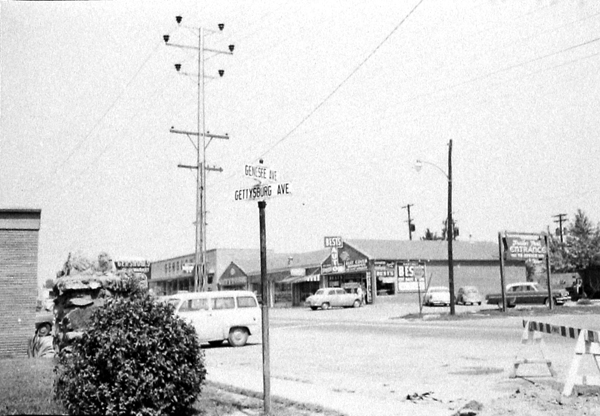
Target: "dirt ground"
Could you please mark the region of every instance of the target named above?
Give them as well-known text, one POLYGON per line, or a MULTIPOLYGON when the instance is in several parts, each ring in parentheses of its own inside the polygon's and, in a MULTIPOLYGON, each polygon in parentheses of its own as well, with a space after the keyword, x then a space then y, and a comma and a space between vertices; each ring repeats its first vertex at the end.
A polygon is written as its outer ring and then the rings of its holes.
POLYGON ((544 382, 532 382, 524 381, 523 387, 519 388, 507 397, 499 398, 494 400, 478 411, 470 413, 466 410, 458 415, 497 416, 519 415, 528 416, 540 416, 544 415, 561 416, 600 416, 600 388, 576 388, 573 394, 569 397, 563 397, 561 393, 562 385, 558 383, 544 382))

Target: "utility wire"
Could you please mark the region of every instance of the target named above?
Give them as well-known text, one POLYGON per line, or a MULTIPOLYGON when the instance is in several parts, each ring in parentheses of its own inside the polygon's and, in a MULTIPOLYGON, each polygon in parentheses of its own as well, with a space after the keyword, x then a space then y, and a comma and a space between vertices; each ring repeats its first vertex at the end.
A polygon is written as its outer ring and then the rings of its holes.
POLYGON ((258 157, 263 157, 274 148, 287 139, 328 101, 359 69, 375 54, 412 14, 421 4, 425 0, 420 0, 413 8, 399 23, 367 56, 336 88, 328 95, 307 115, 293 128, 289 132, 276 142, 272 146, 258 157))

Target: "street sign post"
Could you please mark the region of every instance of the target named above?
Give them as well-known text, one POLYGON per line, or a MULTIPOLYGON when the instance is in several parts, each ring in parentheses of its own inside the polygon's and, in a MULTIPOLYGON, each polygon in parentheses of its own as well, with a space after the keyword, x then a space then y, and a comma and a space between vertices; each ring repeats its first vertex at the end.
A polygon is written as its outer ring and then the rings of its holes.
POLYGON ((271 169, 264 165, 261 160, 259 165, 245 164, 243 172, 245 176, 258 182, 253 186, 236 189, 234 193, 234 201, 258 201, 259 215, 260 244, 261 283, 262 305, 262 346, 263 368, 263 384, 264 414, 270 415, 271 400, 270 389, 270 360, 269 327, 270 288, 267 276, 266 224, 265 212, 266 200, 281 196, 291 195, 291 186, 289 182, 279 182, 281 177, 278 171, 271 169))

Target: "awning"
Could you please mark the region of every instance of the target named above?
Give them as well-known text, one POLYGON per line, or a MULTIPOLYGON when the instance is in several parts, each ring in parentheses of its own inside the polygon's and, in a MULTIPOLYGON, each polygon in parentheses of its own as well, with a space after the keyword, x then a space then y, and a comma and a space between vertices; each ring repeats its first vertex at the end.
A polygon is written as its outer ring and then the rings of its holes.
POLYGON ((294 284, 304 282, 316 282, 320 281, 321 274, 320 276, 320 274, 315 272, 316 273, 311 274, 307 276, 291 276, 291 275, 285 278, 279 282, 277 283, 290 284, 294 284))

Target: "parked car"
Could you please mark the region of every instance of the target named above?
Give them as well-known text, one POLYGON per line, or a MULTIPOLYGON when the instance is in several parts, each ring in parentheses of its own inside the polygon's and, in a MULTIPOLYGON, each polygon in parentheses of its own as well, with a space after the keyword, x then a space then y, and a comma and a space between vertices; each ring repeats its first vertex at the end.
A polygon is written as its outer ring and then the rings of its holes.
POLYGON ((456 303, 465 305, 469 304, 472 305, 476 304, 481 305, 483 300, 483 297, 477 288, 473 286, 467 286, 459 288, 456 298, 456 303))
POLYGON ((200 342, 212 345, 219 345, 226 339, 231 346, 238 347, 246 345, 249 335, 260 333, 261 317, 261 311, 256 296, 251 291, 218 291, 214 292, 203 292, 181 293, 162 298, 163 301, 167 301, 175 306, 175 313, 180 317, 190 323, 195 327, 200 342))
MULTIPOLYGON (((505 293, 507 306, 514 307, 518 304, 537 304, 549 306, 550 302, 547 289, 540 287, 538 283, 534 282, 521 282, 507 285, 505 293)), ((554 290, 552 294, 553 301, 555 305, 561 305, 571 298, 568 293, 564 288, 559 290, 554 290)), ((502 304, 502 293, 497 294, 488 294, 486 298, 487 304, 495 304, 500 307, 502 304)))
POLYGON ((448 287, 440 286, 433 286, 429 288, 424 296, 423 301, 424 305, 428 306, 439 305, 450 305, 450 293, 448 287))
POLYGON ((323 288, 318 290, 314 295, 308 297, 305 302, 313 311, 320 307, 324 310, 328 309, 331 307, 359 307, 361 304, 360 296, 356 293, 349 293, 341 288, 323 288))

